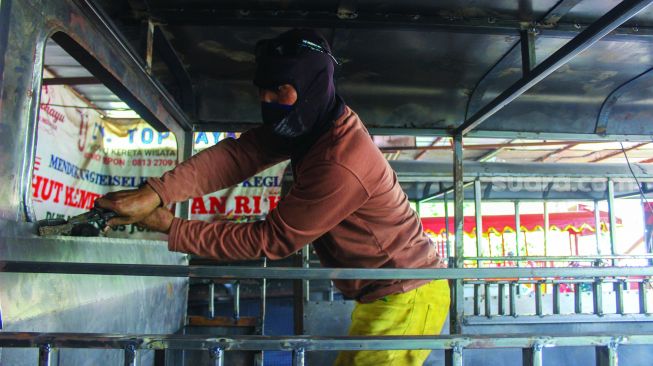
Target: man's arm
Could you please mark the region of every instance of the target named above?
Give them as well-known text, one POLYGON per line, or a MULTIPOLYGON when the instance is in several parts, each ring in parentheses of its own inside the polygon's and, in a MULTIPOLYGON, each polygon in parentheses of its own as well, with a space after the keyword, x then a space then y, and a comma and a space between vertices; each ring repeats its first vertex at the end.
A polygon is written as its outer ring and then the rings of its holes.
POLYGON ((259 258, 263 256, 273 259, 286 257, 330 230, 355 211, 369 199, 368 193, 354 174, 340 165, 326 163, 310 169, 302 175, 305 179, 294 185, 290 192, 279 204, 276 209, 272 210, 264 221, 248 223, 188 221, 177 218, 169 218, 169 249, 224 260, 242 260, 259 258))
POLYGON ((111 192, 95 201, 97 206, 117 212, 118 217, 111 219, 107 224, 112 225, 129 224, 143 220, 155 210, 159 205, 182 201, 234 185, 264 169, 288 158, 281 151, 276 141, 267 136, 265 128, 259 127, 243 133, 239 139, 226 139, 192 157, 165 174, 160 178, 151 178, 146 185, 138 189, 111 192))
POLYGON ((230 187, 275 164, 289 158, 273 147, 269 137, 265 137, 265 130, 262 126, 243 133, 239 139, 226 139, 211 147, 195 155, 165 174, 160 178, 150 178, 147 183, 156 191, 164 205, 174 202, 179 202, 195 197, 199 197, 218 190, 230 187))

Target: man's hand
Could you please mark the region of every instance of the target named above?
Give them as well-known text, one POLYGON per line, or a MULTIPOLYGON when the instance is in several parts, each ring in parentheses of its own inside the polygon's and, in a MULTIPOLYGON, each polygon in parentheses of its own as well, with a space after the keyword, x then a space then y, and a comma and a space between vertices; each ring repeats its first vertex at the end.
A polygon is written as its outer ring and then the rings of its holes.
POLYGON ((150 230, 160 232, 167 234, 169 233, 170 229, 174 216, 171 212, 164 208, 158 207, 149 215, 144 219, 136 224, 140 227, 144 227, 150 230))
POLYGON ((154 210, 160 206, 161 200, 159 196, 149 185, 145 184, 141 188, 132 190, 127 190, 111 192, 96 200, 95 205, 102 208, 108 209, 117 213, 118 216, 108 221, 108 226, 125 225, 141 221, 151 214, 154 210))

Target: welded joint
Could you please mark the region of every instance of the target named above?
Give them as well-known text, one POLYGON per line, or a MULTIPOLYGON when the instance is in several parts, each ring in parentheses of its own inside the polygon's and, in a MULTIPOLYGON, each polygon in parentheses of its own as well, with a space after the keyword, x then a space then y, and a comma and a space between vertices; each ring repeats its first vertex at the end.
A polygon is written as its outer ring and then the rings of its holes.
POLYGON ((50 344, 43 344, 39 346, 39 354, 38 365, 41 366, 49 366, 51 361, 51 354, 52 348, 50 344))
POLYGON ((136 346, 132 343, 128 344, 124 347, 124 365, 127 366, 135 366, 136 364, 136 346))
POLYGON ((209 350, 209 356, 210 358, 213 362, 215 366, 223 366, 224 364, 224 348, 219 346, 215 346, 217 347, 211 347, 209 350))

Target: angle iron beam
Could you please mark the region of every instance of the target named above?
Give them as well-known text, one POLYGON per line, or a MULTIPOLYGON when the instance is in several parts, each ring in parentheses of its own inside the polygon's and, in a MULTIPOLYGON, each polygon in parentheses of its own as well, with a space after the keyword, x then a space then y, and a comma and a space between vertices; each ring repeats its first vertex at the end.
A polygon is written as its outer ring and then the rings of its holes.
POLYGON ((560 19, 564 17, 572 8, 583 0, 560 0, 539 22, 548 26, 552 26, 558 23, 560 19))
POLYGON ((223 351, 254 350, 271 350, 292 351, 301 349, 305 351, 364 350, 425 349, 460 349, 529 348, 538 343, 550 347, 563 347, 600 346, 614 348, 622 342, 632 345, 653 345, 653 334, 621 334, 589 333, 570 335, 550 333, 532 336, 524 335, 495 334, 481 335, 397 336, 374 336, 332 337, 229 335, 222 336, 194 334, 119 334, 73 333, 5 332, 0 332, 0 347, 15 348, 24 348, 37 347, 46 343, 55 348, 125 349, 130 346, 137 350, 176 349, 199 350, 209 350, 219 346, 223 351))
POLYGON ((426 269, 394 269, 386 268, 372 269, 350 268, 326 268, 260 267, 181 265, 110 264, 106 263, 39 262, 26 261, 0 261, 0 273, 45 273, 143 276, 236 279, 291 279, 312 280, 335 279, 444 279, 537 278, 569 277, 573 278, 653 276, 653 267, 580 267, 574 268, 560 267, 538 268, 525 267, 517 268, 512 267, 500 268, 448 268, 426 269))
POLYGON ((653 0, 624 0, 571 40, 533 69, 530 75, 516 82, 454 130, 452 134, 467 134, 490 117, 535 85, 606 35, 631 18, 649 6, 653 0))

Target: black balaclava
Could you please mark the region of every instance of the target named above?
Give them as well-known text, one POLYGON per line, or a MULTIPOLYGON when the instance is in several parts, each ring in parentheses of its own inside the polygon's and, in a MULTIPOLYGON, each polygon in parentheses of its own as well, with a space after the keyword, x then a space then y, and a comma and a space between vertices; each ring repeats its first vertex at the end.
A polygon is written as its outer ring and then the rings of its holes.
POLYGON ((283 142, 294 161, 300 160, 320 136, 333 127, 333 122, 344 112, 344 102, 336 95, 333 77, 335 60, 331 55, 330 47, 324 38, 314 30, 304 29, 294 29, 281 34, 275 38, 258 41, 256 49, 256 61, 257 65, 254 84, 260 88, 276 91, 282 84, 291 84, 296 90, 298 99, 294 105, 290 106, 273 103, 261 103, 263 121, 283 142))

